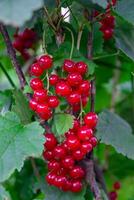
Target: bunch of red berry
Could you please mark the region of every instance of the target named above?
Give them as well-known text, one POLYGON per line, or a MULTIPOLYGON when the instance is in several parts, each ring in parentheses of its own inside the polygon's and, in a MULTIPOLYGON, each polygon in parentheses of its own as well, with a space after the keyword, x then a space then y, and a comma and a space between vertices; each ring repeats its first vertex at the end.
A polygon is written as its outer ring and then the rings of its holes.
POLYGON ((48 161, 48 170, 49 172, 46 177, 48 184, 53 185, 65 191, 79 192, 82 188, 82 182, 85 175, 85 171, 84 170, 78 163, 80 161, 84 158, 86 154, 92 151, 93 149, 97 144, 97 140, 95 136, 93 135, 93 131, 97 123, 97 118, 98 120, 97 114, 91 112, 86 115, 85 114, 84 120, 85 124, 81 126, 79 120, 75 119, 74 122, 73 128, 71 129, 66 133, 65 134, 65 138, 62 143, 58 143, 57 139, 55 138, 54 134, 50 133, 45 133, 46 141, 44 145, 45 148, 43 153, 44 159, 48 161))
POLYGON ((119 183, 118 181, 113 184, 113 189, 109 194, 109 200, 117 200, 118 196, 118 195, 117 191, 120 190, 121 187, 120 182, 119 183))
POLYGON ((14 39, 15 39, 13 43, 14 48, 21 53, 22 57, 26 60, 28 60, 30 56, 29 51, 28 53, 28 49, 32 48, 33 46, 34 41, 35 43, 36 38, 36 34, 33 30, 26 28, 22 33, 18 33, 14 34, 14 39))

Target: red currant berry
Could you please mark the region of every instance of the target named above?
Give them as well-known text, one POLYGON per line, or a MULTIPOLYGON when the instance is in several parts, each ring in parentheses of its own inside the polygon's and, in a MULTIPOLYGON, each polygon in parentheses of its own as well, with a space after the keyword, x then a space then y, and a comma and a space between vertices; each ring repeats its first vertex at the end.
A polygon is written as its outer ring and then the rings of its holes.
POLYGON ((57 144, 57 140, 55 136, 51 133, 46 133, 45 135, 46 141, 44 145, 47 150, 53 150, 57 144))
POLYGON ((84 122, 88 127, 93 129, 94 128, 96 127, 98 121, 98 117, 96 113, 92 112, 90 112, 86 114, 84 118, 84 122))
POLYGON ((74 166, 73 169, 71 169, 70 173, 70 177, 74 179, 82 179, 84 177, 85 173, 83 169, 79 166, 74 166))
POLYGON ((66 180, 65 185, 62 186, 62 190, 64 191, 68 191, 71 190, 71 181, 67 179, 66 180))
POLYGON ((119 190, 121 187, 121 185, 119 181, 118 181, 113 184, 113 188, 116 190, 119 190))
POLYGON ((81 150, 77 149, 79 150, 73 151, 73 156, 74 160, 79 161, 83 159, 85 155, 86 154, 81 151, 81 150))
POLYGON ((36 111, 37 113, 42 119, 47 120, 51 117, 52 113, 52 112, 46 103, 40 103, 42 104, 38 104, 37 107, 36 111))
POLYGON ((89 82, 90 81, 85 80, 83 81, 82 82, 79 87, 79 90, 80 94, 84 95, 85 97, 85 94, 89 94, 90 88, 91 90, 91 86, 89 82))
POLYGON ((56 146, 54 150, 54 158, 57 160, 63 159, 65 157, 66 153, 65 149, 63 148, 65 147, 58 145, 60 146, 56 146))
POLYGON ((72 181, 71 186, 71 191, 74 192, 80 192, 82 189, 82 185, 81 181, 78 180, 74 181, 76 180, 72 181))
POLYGON ((58 175, 60 176, 56 176, 54 183, 55 186, 59 188, 62 188, 66 183, 66 177, 64 176, 58 175))
POLYGON ((82 75, 84 75, 87 71, 87 64, 81 61, 79 63, 78 61, 75 65, 77 73, 78 72, 82 75))
POLYGON ((31 110, 36 111, 37 107, 37 102, 33 99, 31 99, 29 103, 29 106, 31 110))
POLYGON ((48 103, 49 107, 54 108, 55 108, 59 105, 59 101, 57 97, 58 96, 56 96, 52 95, 54 96, 49 96, 48 99, 48 103))
POLYGON ((60 165, 59 162, 55 161, 53 161, 53 160, 49 162, 48 165, 48 170, 51 171, 56 172, 60 169, 60 165))
POLYGON ((72 169, 74 165, 74 160, 72 156, 66 156, 62 161, 62 163, 63 167, 68 169, 72 169))
POLYGON ((81 151, 85 154, 92 151, 93 147, 92 144, 89 143, 89 141, 86 141, 82 143, 81 146, 81 151))
POLYGON ((107 40, 111 39, 113 35, 113 29, 109 28, 110 29, 106 29, 103 31, 104 35, 104 39, 107 40))
POLYGON ((72 106, 73 112, 79 112, 81 108, 80 109, 80 104, 75 104, 72 106))
POLYGON ((42 67, 41 66, 40 67, 38 63, 34 63, 33 65, 32 63, 30 70, 30 74, 34 76, 41 76, 42 75, 44 71, 42 67))
POLYGON ((117 200, 117 198, 118 196, 116 191, 111 191, 109 194, 109 200, 117 200))
POLYGON ((51 185, 53 185, 56 177, 56 176, 57 175, 52 172, 51 172, 47 174, 46 179, 47 183, 51 185))
POLYGON ((55 86, 59 79, 58 75, 54 74, 52 74, 49 78, 50 85, 55 86))
POLYGON ((21 52, 23 51, 23 45, 24 47, 23 42, 21 39, 17 38, 13 43, 13 47, 17 50, 21 52))
POLYGON ((75 64, 72 60, 67 59, 64 61, 63 68, 64 70, 69 73, 72 73, 76 71, 75 64))
POLYGON ((76 150, 80 148, 80 143, 77 137, 75 136, 69 136, 67 139, 67 143, 68 149, 72 150, 76 150))
POLYGON ((74 127, 70 130, 74 131, 74 132, 78 130, 80 126, 80 121, 76 119, 74 119, 73 126, 74 127))
POLYGON ((53 61, 52 57, 49 56, 51 55, 44 55, 40 57, 38 61, 39 65, 45 70, 51 68, 52 66, 53 61))
POLYGON ((71 130, 69 130, 69 131, 65 133, 66 138, 68 138, 70 136, 74 136, 76 134, 71 130))
POLYGON ((98 142, 96 137, 92 137, 89 142, 91 143, 94 148, 96 146, 98 142))
POLYGON ((47 150, 43 152, 43 156, 45 160, 49 160, 47 161, 53 160, 54 156, 53 158, 53 152, 51 151, 47 151, 47 150))
POLYGON ((72 92, 68 97, 67 99, 70 104, 75 104, 80 103, 80 100, 81 98, 80 94, 76 92, 72 92))
POLYGON ((79 73, 75 72, 77 73, 72 73, 68 75, 67 80, 70 86, 77 86, 81 84, 82 80, 82 77, 79 73))
POLYGON ((86 126, 83 126, 79 128, 78 133, 78 138, 83 141, 89 140, 93 135, 93 133, 92 129, 91 129, 86 126))
POLYGON ((56 88, 55 91, 56 89, 56 94, 60 96, 64 97, 68 96, 71 92, 71 88, 70 87, 67 83, 63 82, 60 82, 56 84, 56 88))
POLYGON ((35 90, 34 93, 33 97, 37 102, 41 102, 41 103, 45 101, 47 98, 47 90, 43 89, 39 89, 41 90, 35 90))
POLYGON ((109 27, 114 28, 114 22, 115 20, 113 16, 111 15, 106 15, 106 16, 101 22, 101 23, 106 25, 107 27, 111 26, 109 27))
POLYGON ((30 87, 34 90, 44 89, 43 88, 43 84, 42 80, 39 79, 39 78, 35 78, 31 80, 30 83, 30 87))

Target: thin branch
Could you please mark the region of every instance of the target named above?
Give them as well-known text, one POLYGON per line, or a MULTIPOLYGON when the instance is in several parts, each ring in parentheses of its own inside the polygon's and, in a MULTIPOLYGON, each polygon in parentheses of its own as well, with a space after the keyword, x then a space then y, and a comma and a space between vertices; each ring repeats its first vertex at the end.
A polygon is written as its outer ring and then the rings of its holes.
POLYGON ((12 45, 12 43, 10 39, 9 35, 6 28, 4 24, 0 23, 0 32, 1 32, 4 39, 5 43, 7 47, 7 51, 9 56, 10 57, 14 67, 18 76, 20 83, 21 89, 23 89, 26 84, 26 81, 23 73, 21 69, 21 67, 16 57, 16 53, 12 45))

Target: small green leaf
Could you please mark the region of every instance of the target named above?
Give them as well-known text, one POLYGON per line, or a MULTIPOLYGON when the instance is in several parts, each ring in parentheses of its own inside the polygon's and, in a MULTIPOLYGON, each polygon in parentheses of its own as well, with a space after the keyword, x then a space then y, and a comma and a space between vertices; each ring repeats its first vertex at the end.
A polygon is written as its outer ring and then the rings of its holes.
POLYGON ((115 148, 117 152, 122 154, 126 156, 131 159, 134 159, 134 137, 132 133, 132 130, 129 124, 124 120, 117 115, 107 110, 99 114, 99 122, 97 126, 97 131, 96 135, 99 140, 101 140, 101 142, 107 144, 107 145, 111 145, 115 148))
POLYGON ((30 86, 28 85, 27 84, 24 88, 23 92, 24 94, 28 93, 32 93, 32 90, 30 86))
POLYGON ((29 108, 27 99, 26 98, 20 90, 14 90, 13 92, 13 96, 15 101, 15 105, 12 106, 12 111, 16 113, 19 117, 20 118, 22 123, 25 124, 30 123, 31 121, 32 113, 29 108))
POLYGON ((9 178, 10 176, 14 171, 16 168, 19 172, 20 171, 23 165, 25 159, 30 156, 36 157, 40 156, 43 150, 44 137, 43 134, 43 128, 36 122, 34 122, 24 126, 21 124, 20 120, 16 114, 12 112, 7 112, 4 116, 0 115, 0 182, 2 182, 9 178))
POLYGON ((73 127, 73 117, 72 115, 63 113, 64 114, 55 114, 54 119, 53 128, 52 128, 54 133, 58 136, 60 136, 67 132, 69 129, 73 127))
POLYGON ((0 109, 2 109, 2 107, 6 105, 11 99, 12 94, 10 90, 6 90, 4 91, 0 91, 0 109))

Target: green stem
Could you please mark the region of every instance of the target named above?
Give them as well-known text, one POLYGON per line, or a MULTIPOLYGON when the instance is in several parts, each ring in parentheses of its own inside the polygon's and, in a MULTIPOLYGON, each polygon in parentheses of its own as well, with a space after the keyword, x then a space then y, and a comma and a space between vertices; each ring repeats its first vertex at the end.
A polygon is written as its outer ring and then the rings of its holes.
POLYGON ((0 66, 3 72, 7 78, 9 82, 13 88, 17 88, 16 87, 14 83, 9 75, 2 64, 0 62, 0 66))
POLYGON ((72 40, 72 44, 70 53, 70 57, 68 58, 72 59, 73 52, 74 48, 74 37, 73 33, 71 29, 67 27, 64 27, 70 32, 72 40))
POLYGON ((47 90, 49 93, 49 78, 48 71, 46 72, 47 84, 47 90))
POLYGON ((93 60, 96 60, 109 57, 117 56, 119 54, 119 50, 118 52, 111 54, 101 56, 93 57, 93 60))
POLYGON ((81 27, 78 33, 77 42, 77 50, 81 49, 80 48, 80 44, 83 31, 81 27))
POLYGON ((48 54, 46 47, 46 42, 45 35, 46 37, 45 28, 43 26, 44 31, 43 29, 43 42, 42 47, 45 54, 48 54))

